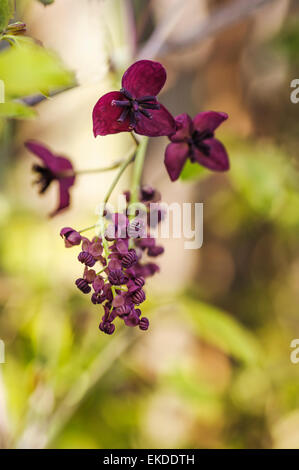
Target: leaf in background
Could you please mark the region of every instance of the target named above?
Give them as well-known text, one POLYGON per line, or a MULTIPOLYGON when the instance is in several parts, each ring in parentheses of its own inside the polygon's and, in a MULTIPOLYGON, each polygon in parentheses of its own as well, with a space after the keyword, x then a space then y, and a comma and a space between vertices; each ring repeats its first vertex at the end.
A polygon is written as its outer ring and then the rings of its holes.
POLYGON ((199 337, 217 347, 233 357, 246 363, 256 363, 259 356, 259 349, 258 344, 250 333, 233 318, 227 313, 213 306, 206 303, 189 299, 184 299, 183 307, 186 312, 191 318, 195 331, 199 337))
POLYGON ((66 69, 57 56, 52 52, 27 39, 3 51, 0 55, 0 79, 4 80, 5 88, 5 95, 11 97, 20 97, 41 92, 47 94, 52 90, 67 87, 74 83, 74 77, 73 73, 66 69))
POLYGON ((231 168, 228 174, 233 187, 247 203, 251 209, 263 216, 272 219, 277 216, 277 212, 285 201, 287 189, 293 184, 294 174, 289 161, 289 157, 273 146, 268 142, 264 142, 254 143, 250 141, 238 141, 237 139, 231 141, 227 146, 230 150, 231 164, 231 168))
POLYGON ((11 102, 0 103, 0 117, 9 118, 23 119, 34 118, 36 115, 36 111, 30 107, 29 107, 24 104, 19 102, 15 102, 11 101, 11 102))
POLYGON ((197 180, 201 179, 207 176, 208 176, 209 172, 205 168, 200 165, 196 163, 193 163, 188 159, 186 163, 180 176, 180 179, 184 181, 197 180))
POLYGON ((0 0, 0 31, 3 31, 7 27, 9 20, 13 17, 14 13, 13 1, 11 0, 0 0))
POLYGON ((55 2, 53 1, 55 0, 37 0, 45 6, 49 5, 55 2))

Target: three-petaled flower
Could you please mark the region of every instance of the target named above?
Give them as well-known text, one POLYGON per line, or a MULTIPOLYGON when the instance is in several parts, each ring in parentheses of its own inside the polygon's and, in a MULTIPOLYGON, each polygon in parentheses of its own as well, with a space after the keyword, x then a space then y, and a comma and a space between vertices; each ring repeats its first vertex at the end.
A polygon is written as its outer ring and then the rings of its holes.
POLYGON ((59 198, 58 207, 49 215, 53 216, 70 205, 70 197, 69 190, 75 181, 75 176, 72 163, 67 158, 55 155, 46 147, 42 144, 35 141, 27 141, 25 145, 29 151, 30 151, 42 160, 43 165, 35 164, 33 165, 33 169, 38 175, 38 179, 34 182, 40 185, 39 193, 43 194, 54 180, 58 181, 59 185, 59 198))
POLYGON ((188 158, 193 162, 197 162, 203 166, 215 171, 225 171, 229 169, 229 163, 228 156, 224 147, 221 142, 214 138, 214 132, 221 123, 228 118, 228 114, 220 112, 208 111, 197 114, 193 120, 185 113, 180 115, 175 118, 177 127, 176 133, 170 136, 171 143, 167 147, 165 153, 165 165, 171 180, 174 181, 178 179, 188 158))
POLYGON ((164 85, 166 80, 166 72, 164 68, 160 63, 148 60, 142 60, 133 64, 127 69, 122 78, 122 87, 120 91, 113 91, 106 94, 101 97, 96 104, 93 110, 93 128, 94 136, 112 134, 134 130, 137 134, 153 137, 160 136, 167 136, 173 134, 176 129, 174 118, 162 104, 158 102, 156 97, 164 85))

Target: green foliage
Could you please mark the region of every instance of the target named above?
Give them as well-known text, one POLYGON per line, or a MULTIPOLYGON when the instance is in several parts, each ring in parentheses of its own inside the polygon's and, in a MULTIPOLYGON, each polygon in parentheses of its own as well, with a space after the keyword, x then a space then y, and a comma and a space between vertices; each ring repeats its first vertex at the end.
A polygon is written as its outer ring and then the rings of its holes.
POLYGON ((0 32, 4 31, 7 26, 9 21, 12 17, 14 13, 13 0, 0 0, 0 32))
POLYGON ((297 17, 296 19, 288 22, 285 26, 279 33, 272 41, 273 46, 287 56, 288 59, 292 61, 298 62, 299 38, 299 25, 297 17))
POLYGON ((197 180, 203 179, 205 177, 209 175, 209 171, 200 165, 196 163, 193 163, 188 159, 186 163, 180 176, 180 179, 184 181, 197 180))
POLYGON ((34 118, 36 115, 36 111, 32 108, 20 102, 17 102, 11 101, 9 102, 1 103, 0 106, 0 117, 22 119, 34 118))
POLYGON ((3 51, 0 55, 0 78, 5 82, 5 96, 14 98, 39 93, 49 94, 52 90, 70 86, 74 83, 74 77, 72 73, 63 66, 59 58, 54 53, 49 51, 27 38, 23 40, 18 39, 18 44, 3 51))
POLYGON ((243 327, 227 313, 209 304, 189 299, 184 299, 184 303, 183 307, 190 318, 195 330, 199 337, 214 345, 228 354, 237 359, 246 363, 254 363, 258 360, 259 354, 259 348, 253 336, 243 327))
POLYGON ((47 6, 55 2, 53 1, 55 0, 37 0, 45 6, 47 6))

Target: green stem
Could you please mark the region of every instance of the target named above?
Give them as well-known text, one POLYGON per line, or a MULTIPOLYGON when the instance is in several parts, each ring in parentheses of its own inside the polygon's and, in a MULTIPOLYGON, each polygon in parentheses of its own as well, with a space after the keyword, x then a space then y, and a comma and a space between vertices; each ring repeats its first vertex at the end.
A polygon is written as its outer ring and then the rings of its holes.
POLYGON ((106 167, 99 168, 93 169, 88 169, 76 170, 73 172, 75 175, 88 174, 103 172, 113 170, 120 167, 124 160, 119 160, 110 166, 106 167))
POLYGON ((124 161, 120 167, 118 172, 116 176, 112 182, 107 192, 104 200, 104 204, 107 203, 114 189, 122 175, 128 166, 133 162, 135 158, 136 152, 134 152, 134 154, 129 156, 129 158, 124 161))
POLYGON ((143 138, 140 142, 137 150, 135 160, 133 174, 132 186, 131 199, 130 203, 134 203, 138 202, 139 196, 138 198, 139 192, 140 182, 141 180, 144 162, 145 156, 146 151, 148 142, 148 138, 143 138))

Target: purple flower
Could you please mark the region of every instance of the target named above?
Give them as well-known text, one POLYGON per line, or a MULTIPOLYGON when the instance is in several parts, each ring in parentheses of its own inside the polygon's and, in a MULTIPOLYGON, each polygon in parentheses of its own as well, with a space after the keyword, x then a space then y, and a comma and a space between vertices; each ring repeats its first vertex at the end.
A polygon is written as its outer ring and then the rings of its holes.
POLYGON ((182 114, 176 117, 177 131, 170 137, 171 143, 167 146, 165 154, 165 165, 171 180, 174 181, 178 179, 186 161, 189 157, 192 162, 197 162, 203 166, 215 171, 225 171, 229 169, 229 163, 228 156, 224 147, 218 140, 214 138, 214 132, 219 125, 228 118, 227 114, 219 112, 209 111, 200 113, 192 120, 188 114, 182 114))
POLYGON ((135 250, 134 249, 130 249, 128 253, 122 257, 122 266, 125 268, 129 268, 133 266, 138 260, 138 258, 135 250))
POLYGON ((109 282, 113 285, 122 285, 126 282, 126 278, 125 275, 121 269, 117 269, 109 272, 108 278, 109 282))
POLYGON ((146 317, 142 317, 140 320, 139 324, 139 328, 144 331, 148 329, 149 325, 149 321, 146 317))
POLYGON ((87 281, 86 280, 82 278, 78 278, 75 282, 75 283, 79 290, 86 294, 90 292, 91 290, 90 286, 89 286, 87 281))
POLYGON ((60 236, 64 239, 65 245, 65 247, 71 247, 77 245, 79 245, 81 242, 81 237, 80 233, 69 227, 64 227, 60 232, 60 236))
POLYGON ((96 261, 92 255, 88 252, 87 251, 83 251, 78 255, 78 259, 79 261, 87 266, 92 267, 96 262, 96 261))
POLYGON ((166 72, 164 68, 160 63, 148 60, 142 60, 133 64, 127 69, 122 78, 122 87, 120 91, 113 91, 104 95, 97 102, 93 110, 93 128, 94 136, 101 135, 113 134, 126 131, 129 132, 133 130, 138 134, 155 137, 156 136, 172 135, 175 131, 175 122, 173 117, 163 105, 157 101, 156 95, 160 92, 166 81, 166 72))
POLYGON ((75 183, 75 177, 72 163, 66 158, 54 155, 53 153, 42 144, 34 141, 29 141, 25 143, 26 148, 42 160, 43 165, 35 164, 33 165, 33 169, 39 176, 35 183, 40 184, 40 194, 44 193, 52 182, 55 180, 59 182, 59 200, 58 207, 49 215, 53 216, 69 206, 70 202, 69 188, 75 183))

